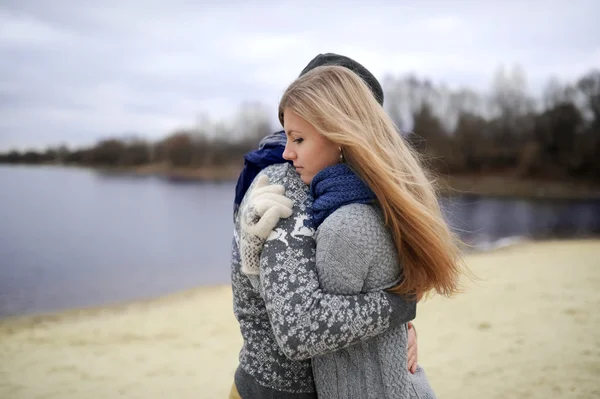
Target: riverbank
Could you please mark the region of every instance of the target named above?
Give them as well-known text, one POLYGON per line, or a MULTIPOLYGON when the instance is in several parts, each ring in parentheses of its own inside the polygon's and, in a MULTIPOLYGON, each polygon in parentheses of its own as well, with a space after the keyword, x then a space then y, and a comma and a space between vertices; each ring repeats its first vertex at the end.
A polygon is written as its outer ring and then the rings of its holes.
POLYGON ((557 180, 546 180, 508 176, 462 176, 445 176, 441 178, 442 193, 448 196, 469 194, 493 197, 506 197, 565 200, 570 199, 600 199, 600 185, 594 185, 588 182, 572 180, 561 181, 557 180))
MULTIPOLYGON (((452 196, 468 194, 485 196, 551 199, 600 199, 600 185, 594 185, 588 182, 569 180, 564 181, 523 178, 512 176, 496 176, 459 175, 455 176, 439 176, 439 186, 441 194, 445 196, 452 196)), ((154 176, 177 181, 209 181, 213 182, 236 181, 241 171, 241 165, 230 165, 220 168, 211 167, 199 168, 173 168, 163 164, 155 164, 126 169, 111 168, 97 169, 102 173, 123 174, 141 176, 154 176)))
MULTIPOLYGON (((466 260, 480 280, 466 285, 467 292, 452 299, 435 297, 421 304, 415 322, 418 331, 420 360, 439 398, 585 398, 600 397, 600 312, 600 240, 526 243, 488 253, 468 254, 466 260)), ((52 399, 125 397, 130 398, 168 397, 179 398, 225 398, 230 388, 241 343, 238 326, 232 313, 231 289, 226 286, 198 288, 159 299, 49 315, 14 318, 0 321, 0 397, 19 399, 41 397, 52 399)))
MULTIPOLYGON (((439 177, 439 186, 441 194, 445 196, 452 196, 468 194, 481 196, 542 199, 600 199, 600 183, 593 183, 589 181, 522 178, 511 175, 489 175, 485 176, 477 175, 445 175, 439 177)), ((91 169, 103 174, 119 176, 138 177, 155 177, 170 181, 199 182, 236 182, 242 168, 241 164, 232 164, 221 167, 200 167, 196 168, 180 167, 172 167, 165 163, 152 164, 134 167, 94 167, 75 164, 65 165, 53 163, 46 163, 39 166, 68 167, 91 169)))

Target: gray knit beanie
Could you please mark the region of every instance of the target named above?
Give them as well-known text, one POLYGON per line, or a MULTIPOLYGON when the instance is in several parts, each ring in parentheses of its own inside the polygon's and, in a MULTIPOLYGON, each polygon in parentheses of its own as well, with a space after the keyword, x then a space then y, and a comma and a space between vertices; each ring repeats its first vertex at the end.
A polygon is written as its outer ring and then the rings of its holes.
POLYGON ((323 54, 320 54, 313 58, 299 75, 301 76, 313 69, 321 66, 338 65, 350 69, 362 78, 368 85, 379 104, 383 105, 384 99, 383 89, 378 81, 372 73, 362 65, 354 60, 348 57, 332 53, 327 53, 323 54))

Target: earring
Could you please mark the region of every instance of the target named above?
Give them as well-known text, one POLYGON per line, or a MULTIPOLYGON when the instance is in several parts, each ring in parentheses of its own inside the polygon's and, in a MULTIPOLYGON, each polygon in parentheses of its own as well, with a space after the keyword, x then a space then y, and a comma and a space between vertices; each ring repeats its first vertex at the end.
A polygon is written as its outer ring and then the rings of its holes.
POLYGON ((342 149, 343 148, 339 147, 340 155, 339 160, 340 158, 340 163, 343 163, 344 162, 344 158, 343 154, 342 149))

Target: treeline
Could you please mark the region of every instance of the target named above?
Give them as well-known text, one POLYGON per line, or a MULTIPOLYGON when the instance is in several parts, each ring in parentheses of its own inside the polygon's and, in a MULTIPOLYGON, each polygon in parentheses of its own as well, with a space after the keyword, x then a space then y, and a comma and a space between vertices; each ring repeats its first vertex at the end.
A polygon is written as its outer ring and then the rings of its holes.
POLYGON ((179 129, 163 139, 153 142, 138 136, 106 138, 87 148, 70 149, 65 145, 47 149, 43 152, 30 151, 24 152, 13 151, 0 155, 0 163, 27 164, 52 163, 101 167, 114 167, 121 168, 136 167, 160 163, 175 168, 222 167, 242 164, 244 154, 256 148, 261 138, 273 131, 268 121, 267 114, 260 104, 245 104, 241 108, 234 122, 228 126, 222 123, 213 124, 205 122, 188 129, 179 129))
POLYGON ((0 154, 0 163, 27 164, 53 163, 103 167, 132 167, 165 162, 171 166, 180 168, 193 167, 218 167, 225 166, 240 162, 244 154, 256 146, 259 140, 251 140, 231 141, 220 139, 209 139, 198 131, 192 129, 178 131, 158 142, 153 143, 141 138, 112 138, 102 140, 92 147, 71 150, 65 146, 48 149, 43 152, 28 151, 24 152, 12 151, 5 154, 0 154))
POLYGON ((409 139, 420 151, 426 154, 432 166, 440 172, 453 175, 465 174, 502 175, 561 179, 572 178, 600 181, 600 71, 593 70, 574 82, 565 84, 554 80, 548 82, 542 94, 536 98, 527 93, 524 73, 517 67, 510 71, 500 69, 496 75, 489 93, 477 93, 469 89, 451 90, 444 86, 413 78, 387 79, 385 83, 389 112, 399 126, 410 127, 409 139))
MULTIPOLYGON (((383 83, 386 94, 386 109, 414 146, 425 155, 433 169, 445 174, 504 175, 560 179, 577 177, 588 180, 600 181, 600 71, 593 70, 574 82, 562 83, 555 80, 549 81, 541 95, 533 96, 529 93, 523 72, 518 67, 508 71, 499 69, 488 93, 478 93, 469 89, 454 89, 412 76, 386 77, 383 83)), ((243 155, 255 147, 261 137, 278 129, 269 124, 266 110, 255 105, 240 110, 236 123, 229 127, 204 126, 174 132, 164 139, 154 142, 139 138, 107 138, 88 148, 70 149, 64 146, 43 151, 11 152, 0 155, 0 163, 59 163, 95 166, 126 167, 163 163, 179 168, 218 167, 241 164, 243 155)))

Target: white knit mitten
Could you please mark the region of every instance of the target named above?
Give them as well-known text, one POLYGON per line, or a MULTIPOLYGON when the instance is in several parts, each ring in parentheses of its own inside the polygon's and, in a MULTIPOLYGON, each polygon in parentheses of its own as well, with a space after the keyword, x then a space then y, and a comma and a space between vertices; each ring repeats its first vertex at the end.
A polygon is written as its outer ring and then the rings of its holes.
POLYGON ((285 188, 281 185, 271 185, 267 176, 262 174, 258 179, 254 187, 247 193, 248 197, 244 206, 241 210, 240 227, 240 243, 241 269, 243 273, 251 275, 258 275, 260 268, 260 257, 262 249, 268 237, 281 218, 286 218, 292 216, 293 201, 284 196, 285 188))

